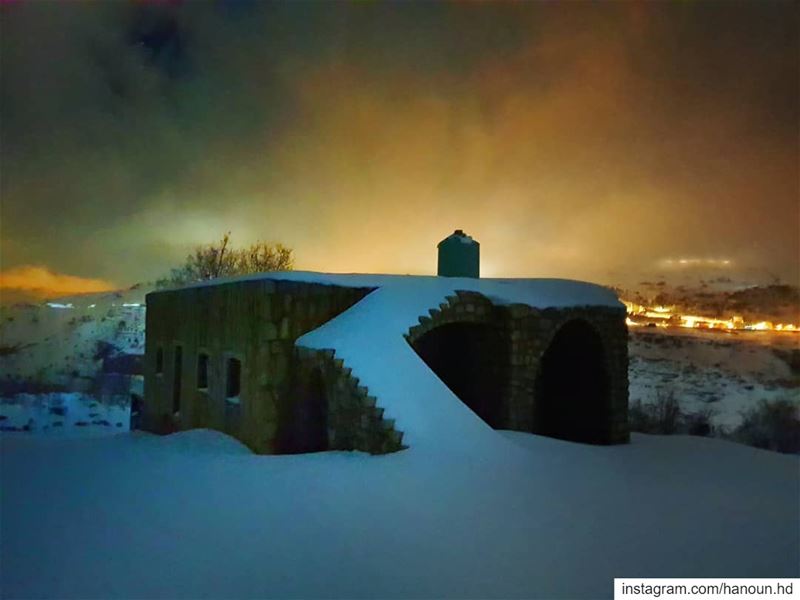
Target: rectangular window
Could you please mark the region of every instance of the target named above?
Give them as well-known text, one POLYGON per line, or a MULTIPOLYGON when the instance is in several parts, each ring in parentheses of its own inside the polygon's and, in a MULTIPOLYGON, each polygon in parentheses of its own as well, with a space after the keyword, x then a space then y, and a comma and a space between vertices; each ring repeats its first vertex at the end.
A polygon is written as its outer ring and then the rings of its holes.
POLYGON ((182 367, 182 347, 176 344, 174 354, 173 383, 173 413, 179 413, 181 406, 182 367))
POLYGON ((162 347, 158 347, 156 354, 156 374, 163 374, 164 353, 162 347))
POLYGON ((205 353, 198 354, 197 371, 197 388, 203 390, 207 390, 208 386, 208 364, 209 356, 205 353))
POLYGON ((241 386, 241 361, 235 358, 228 358, 226 368, 226 397, 229 399, 234 399, 239 397, 241 386))

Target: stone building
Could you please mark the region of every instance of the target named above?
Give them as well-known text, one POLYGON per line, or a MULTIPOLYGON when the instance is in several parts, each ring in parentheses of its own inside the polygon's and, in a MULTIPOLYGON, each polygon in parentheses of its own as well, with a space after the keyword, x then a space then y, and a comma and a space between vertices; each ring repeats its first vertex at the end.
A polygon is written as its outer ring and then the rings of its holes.
POLYGON ((145 396, 141 428, 159 433, 196 428, 210 428, 228 433, 259 453, 290 453, 337 449, 361 449, 375 454, 400 450, 402 437, 358 382, 330 352, 304 351, 294 345, 297 338, 339 315, 372 290, 290 281, 258 279, 151 293, 147 297, 145 396))
MULTIPOLYGON (((288 453, 355 449, 377 454, 401 450, 408 444, 407 420, 390 418, 385 413, 386 399, 374 396, 353 371, 330 348, 316 349, 297 342, 299 337, 357 309, 353 307, 386 283, 387 276, 363 277, 358 284, 344 276, 327 275, 323 284, 315 274, 266 275, 148 294, 146 318, 145 397, 141 418, 142 429, 160 433, 193 428, 210 428, 226 432, 260 453, 288 453)), ((607 444, 627 442, 628 361, 625 310, 610 291, 588 284, 547 280, 500 280, 398 276, 391 280, 405 286, 448 286, 438 305, 428 306, 396 338, 404 338, 420 358, 419 368, 428 367, 471 410, 493 428, 518 430, 587 443, 607 444), (496 293, 520 286, 536 288, 543 286, 582 291, 581 286, 600 290, 613 301, 597 302, 580 297, 567 302, 499 302, 496 293)), ((397 408, 406 399, 395 400, 392 416, 403 415, 397 408)), ((359 319, 350 319, 347 326, 359 328, 359 319)))

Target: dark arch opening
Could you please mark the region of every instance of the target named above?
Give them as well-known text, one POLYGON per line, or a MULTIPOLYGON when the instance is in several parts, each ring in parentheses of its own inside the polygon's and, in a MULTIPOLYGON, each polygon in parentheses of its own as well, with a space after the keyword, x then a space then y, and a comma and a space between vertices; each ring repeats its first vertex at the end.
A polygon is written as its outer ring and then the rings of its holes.
POLYGON ((602 340, 594 328, 584 320, 571 320, 561 327, 542 356, 535 384, 534 432, 552 437, 579 442, 600 444, 608 442, 610 435, 610 385, 602 340))
POLYGON ((305 453, 325 451, 329 449, 328 436, 328 401, 323 374, 319 368, 315 368, 309 373, 309 377, 294 387, 296 395, 290 407, 285 429, 279 443, 279 453, 305 453))
POLYGON ((502 428, 504 419, 504 409, 502 402, 507 376, 506 370, 509 358, 509 346, 501 330, 488 324, 474 323, 448 323, 435 328, 422 336, 411 345, 421 358, 461 401, 493 428, 502 428))

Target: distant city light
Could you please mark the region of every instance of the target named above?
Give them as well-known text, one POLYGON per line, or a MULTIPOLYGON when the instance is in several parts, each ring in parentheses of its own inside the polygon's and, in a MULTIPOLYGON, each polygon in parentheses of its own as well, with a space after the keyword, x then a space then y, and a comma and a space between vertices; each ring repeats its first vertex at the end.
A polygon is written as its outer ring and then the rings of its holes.
POLYGON ((697 267, 701 266, 712 267, 728 267, 732 265, 732 261, 730 259, 722 258, 698 258, 678 258, 676 259, 670 258, 659 261, 660 266, 665 267, 697 267))

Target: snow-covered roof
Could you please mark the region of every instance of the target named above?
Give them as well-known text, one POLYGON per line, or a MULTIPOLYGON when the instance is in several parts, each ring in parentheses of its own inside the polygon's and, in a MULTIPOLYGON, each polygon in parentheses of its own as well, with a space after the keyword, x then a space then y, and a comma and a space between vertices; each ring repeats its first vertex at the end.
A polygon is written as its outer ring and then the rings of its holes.
POLYGON ((349 287, 364 287, 379 288, 408 297, 430 297, 434 303, 429 307, 435 307, 445 296, 454 294, 456 290, 478 292, 488 297, 493 303, 503 305, 519 303, 542 309, 584 306, 603 306, 624 309, 615 292, 609 288, 592 283, 564 279, 542 278, 469 278, 411 275, 365 274, 346 274, 297 271, 267 272, 198 282, 185 287, 194 288, 260 280, 290 281, 349 287))

